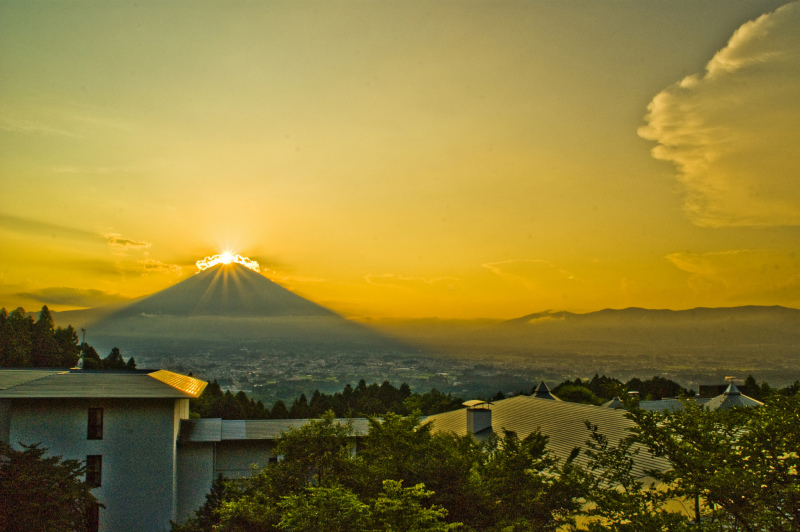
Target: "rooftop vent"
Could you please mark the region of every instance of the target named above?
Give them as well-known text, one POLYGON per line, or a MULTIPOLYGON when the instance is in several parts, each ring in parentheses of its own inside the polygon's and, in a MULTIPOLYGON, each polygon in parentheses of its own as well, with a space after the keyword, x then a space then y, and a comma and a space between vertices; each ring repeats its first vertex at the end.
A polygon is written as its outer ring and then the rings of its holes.
POLYGON ((471 434, 475 434, 487 429, 491 429, 492 425, 492 415, 489 407, 492 403, 478 400, 469 400, 462 404, 467 407, 466 413, 467 417, 467 432, 471 434))

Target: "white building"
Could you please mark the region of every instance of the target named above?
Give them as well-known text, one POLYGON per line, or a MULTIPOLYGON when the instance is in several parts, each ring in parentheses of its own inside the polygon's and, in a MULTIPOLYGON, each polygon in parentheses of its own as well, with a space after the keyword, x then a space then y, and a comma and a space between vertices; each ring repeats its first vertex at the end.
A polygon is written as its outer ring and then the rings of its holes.
POLYGON ((189 398, 200 396, 207 382, 167 371, 97 372, 81 370, 21 369, 0 369, 0 439, 12 445, 41 443, 53 455, 87 462, 87 476, 97 484, 94 494, 105 507, 97 510, 93 528, 105 531, 122 532, 165 531, 177 516, 178 498, 177 443, 181 420, 189 418, 189 398))
MULTIPOLYGON (((221 474, 227 478, 249 476, 254 469, 278 458, 271 450, 282 433, 305 424, 310 420, 247 420, 189 419, 189 399, 200 395, 206 386, 206 382, 164 370, 106 371, 35 369, 0 369, 0 440, 12 445, 41 443, 51 456, 87 461, 87 479, 98 484, 93 493, 105 507, 96 509, 91 530, 114 532, 162 532, 170 528, 170 521, 184 522, 204 502, 215 478, 221 474)), ((367 434, 368 424, 365 419, 352 420, 355 436, 367 434)))

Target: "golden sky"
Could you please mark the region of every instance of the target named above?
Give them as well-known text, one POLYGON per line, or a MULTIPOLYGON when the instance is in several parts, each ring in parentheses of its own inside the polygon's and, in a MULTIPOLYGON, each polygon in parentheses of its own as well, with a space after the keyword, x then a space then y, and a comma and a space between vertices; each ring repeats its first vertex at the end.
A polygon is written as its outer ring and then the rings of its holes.
POLYGON ((227 249, 258 261, 269 279, 346 315, 368 317, 511 318, 546 309, 589 311, 609 307, 683 308, 750 304, 800 306, 800 3, 762 0, 355 1, 235 1, 39 2, 4 0, 0 5, 0 306, 65 309, 96 306, 156 292, 195 274, 195 261, 227 249))

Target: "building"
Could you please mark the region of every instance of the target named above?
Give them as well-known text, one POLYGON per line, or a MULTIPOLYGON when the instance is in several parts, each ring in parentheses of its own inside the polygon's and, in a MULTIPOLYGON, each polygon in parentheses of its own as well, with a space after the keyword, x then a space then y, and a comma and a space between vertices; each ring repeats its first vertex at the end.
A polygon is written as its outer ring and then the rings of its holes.
MULTIPOLYGON (((162 532, 170 528, 170 521, 184 522, 203 503, 216 477, 221 474, 227 478, 249 476, 254 469, 278 458, 272 451, 280 434, 305 425, 310 420, 247 420, 189 419, 189 400, 200 396, 208 383, 165 370, 105 371, 42 369, 0 369, 0 440, 12 445, 41 443, 50 455, 87 462, 87 480, 97 485, 93 492, 104 508, 95 508, 90 516, 93 530, 113 532, 162 532)), ((352 423, 355 437, 369 432, 367 419, 354 419, 352 423)))
MULTIPOLYGON (((254 471, 279 458, 274 452, 274 447, 282 433, 299 428, 308 423, 309 419, 265 420, 223 420, 218 418, 182 419, 178 438, 177 467, 178 472, 177 501, 177 519, 181 522, 191 517, 192 513, 205 502, 205 495, 211 490, 213 479, 222 474, 226 479, 250 476, 254 471)), ((366 419, 338 419, 341 424, 352 422, 354 437, 367 435, 370 426, 366 419)))
MULTIPOLYGON (((624 410, 560 401, 532 396, 519 395, 511 398, 486 403, 479 401, 468 401, 463 409, 429 416, 423 423, 433 423, 433 431, 453 433, 460 436, 471 434, 479 440, 486 440, 492 433, 501 434, 503 430, 514 431, 520 439, 537 430, 548 437, 548 448, 562 462, 570 456, 575 448, 585 449, 591 433, 586 425, 587 421, 598 426, 600 432, 608 438, 611 446, 627 435, 634 423, 626 417, 624 410)), ((653 457, 646 452, 640 452, 636 459, 633 473, 636 478, 646 478, 648 470, 666 470, 671 467, 668 461, 653 457)), ((589 459, 583 451, 574 460, 584 467, 589 459)))
POLYGON ((12 445, 41 443, 51 455, 87 462, 87 479, 96 484, 95 495, 104 506, 90 513, 90 521, 97 530, 120 532, 164 531, 177 516, 178 498, 178 439, 181 421, 189 418, 189 398, 200 396, 207 382, 167 371, 96 372, 83 370, 17 369, 0 369, 0 439, 12 445))

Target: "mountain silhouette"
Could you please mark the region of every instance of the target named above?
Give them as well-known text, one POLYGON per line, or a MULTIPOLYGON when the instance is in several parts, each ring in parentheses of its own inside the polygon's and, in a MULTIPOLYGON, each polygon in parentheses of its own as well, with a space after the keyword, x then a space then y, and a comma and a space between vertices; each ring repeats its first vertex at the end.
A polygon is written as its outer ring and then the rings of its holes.
MULTIPOLYGON (((114 346, 124 346, 135 351, 160 352, 174 352, 178 349, 202 350, 202 346, 222 343, 297 352, 326 351, 394 351, 402 348, 399 344, 362 325, 352 322, 332 311, 297 295, 242 265, 230 264, 214 266, 168 288, 119 308, 86 325, 92 345, 104 350, 114 346)), ((60 321, 69 317, 59 315, 60 321)))
POLYGON ((201 272, 173 286, 138 301, 116 313, 116 317, 139 315, 154 316, 165 315, 187 317, 210 316, 255 318, 259 317, 318 316, 332 317, 337 316, 334 312, 301 297, 271 281, 264 276, 241 265, 233 263, 217 265, 201 272))

